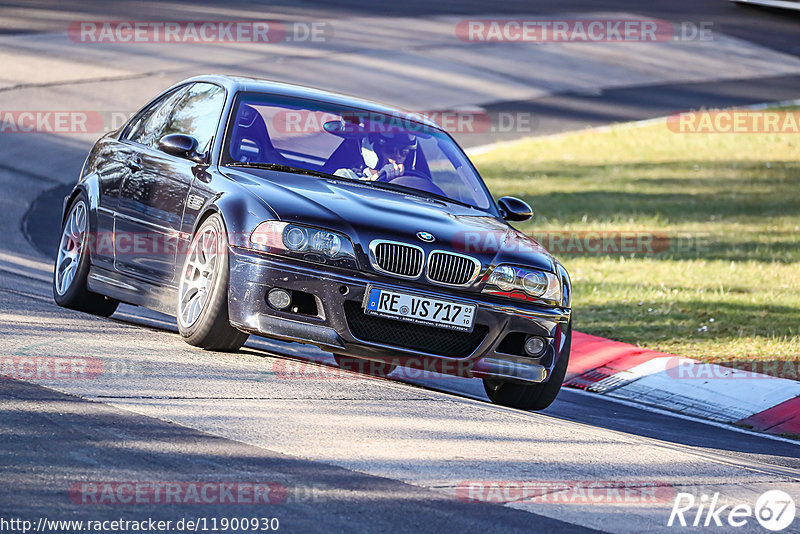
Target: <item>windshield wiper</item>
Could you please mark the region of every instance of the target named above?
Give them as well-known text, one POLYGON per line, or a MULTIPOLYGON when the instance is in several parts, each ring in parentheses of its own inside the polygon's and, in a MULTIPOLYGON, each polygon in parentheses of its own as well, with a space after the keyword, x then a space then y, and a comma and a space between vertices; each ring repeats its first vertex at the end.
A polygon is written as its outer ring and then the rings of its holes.
POLYGON ((255 168, 298 174, 302 174, 316 177, 327 178, 339 178, 339 177, 331 174, 293 166, 273 163, 251 162, 232 162, 225 165, 232 167, 255 168))

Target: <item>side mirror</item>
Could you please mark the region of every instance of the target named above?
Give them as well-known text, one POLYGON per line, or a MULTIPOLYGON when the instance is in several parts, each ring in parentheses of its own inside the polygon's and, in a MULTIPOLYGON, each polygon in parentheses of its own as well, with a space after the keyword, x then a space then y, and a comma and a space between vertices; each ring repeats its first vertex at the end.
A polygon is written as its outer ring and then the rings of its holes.
POLYGON ((188 135, 182 134, 171 134, 163 137, 159 142, 158 148, 165 153, 194 161, 198 163, 205 163, 205 156, 197 152, 198 141, 194 138, 188 135))
POLYGON ((506 196, 498 199, 498 205, 502 215, 505 220, 514 221, 525 221, 533 218, 533 211, 531 206, 524 201, 514 197, 506 196))

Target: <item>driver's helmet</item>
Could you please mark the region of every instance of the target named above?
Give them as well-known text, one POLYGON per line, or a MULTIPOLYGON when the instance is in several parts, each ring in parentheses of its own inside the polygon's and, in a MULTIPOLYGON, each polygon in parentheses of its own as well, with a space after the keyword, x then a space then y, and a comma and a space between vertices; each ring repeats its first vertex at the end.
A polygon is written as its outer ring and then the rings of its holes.
POLYGON ((371 139, 374 150, 384 159, 396 154, 401 153, 407 158, 413 158, 414 153, 418 145, 416 136, 407 132, 384 132, 371 135, 371 139))

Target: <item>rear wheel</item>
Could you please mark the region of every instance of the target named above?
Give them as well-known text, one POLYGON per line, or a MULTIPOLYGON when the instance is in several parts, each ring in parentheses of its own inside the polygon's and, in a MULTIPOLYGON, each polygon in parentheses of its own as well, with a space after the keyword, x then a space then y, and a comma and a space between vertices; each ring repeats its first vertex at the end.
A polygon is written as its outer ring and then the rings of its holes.
POLYGON ((237 351, 246 341, 249 335, 231 327, 228 311, 228 295, 229 269, 227 249, 227 237, 222 219, 218 214, 212 214, 203 223, 194 236, 185 259, 181 273, 177 306, 178 326, 180 334, 187 343, 209 350, 220 351, 237 351))
POLYGON ((87 280, 90 266, 88 202, 82 192, 71 204, 63 225, 53 277, 53 293, 55 302, 60 306, 105 317, 111 316, 118 307, 119 301, 88 291, 87 280))
POLYGON ((493 403, 505 406, 526 410, 542 410, 550 406, 557 396, 563 383, 568 364, 571 347, 572 332, 570 323, 565 341, 558 361, 550 377, 546 382, 539 384, 524 384, 496 379, 488 378, 483 379, 484 387, 488 396, 493 403))
POLYGON ((384 362, 375 361, 339 354, 334 354, 334 358, 341 369, 356 372, 367 375, 379 377, 385 377, 396 369, 396 365, 384 362))

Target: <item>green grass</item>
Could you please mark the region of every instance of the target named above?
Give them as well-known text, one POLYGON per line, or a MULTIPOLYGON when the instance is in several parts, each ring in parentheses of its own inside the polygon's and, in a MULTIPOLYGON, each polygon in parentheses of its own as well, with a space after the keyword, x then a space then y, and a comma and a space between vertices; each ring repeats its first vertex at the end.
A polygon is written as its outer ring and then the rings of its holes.
POLYGON ((585 132, 519 141, 473 158, 495 196, 518 196, 533 204, 536 219, 517 226, 530 235, 558 231, 632 231, 669 237, 669 247, 659 253, 593 254, 556 254, 573 276, 575 325, 578 330, 704 361, 800 361, 800 134, 681 134, 670 131, 664 122, 597 132, 585 132))

